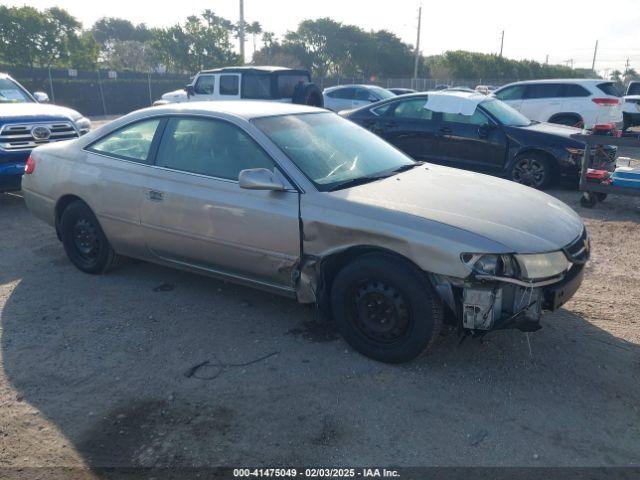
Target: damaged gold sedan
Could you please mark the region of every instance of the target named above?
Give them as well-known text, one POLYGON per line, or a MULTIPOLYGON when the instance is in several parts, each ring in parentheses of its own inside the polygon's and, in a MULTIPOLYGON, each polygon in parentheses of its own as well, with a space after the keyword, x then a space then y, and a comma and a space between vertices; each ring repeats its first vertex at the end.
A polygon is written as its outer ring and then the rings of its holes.
POLYGON ((229 280, 295 298, 302 303, 315 303, 334 320, 343 337, 359 352, 383 362, 404 362, 416 357, 434 338, 445 320, 475 334, 513 326, 529 332, 539 328, 542 311, 557 309, 578 290, 589 255, 589 239, 580 218, 567 205, 539 191, 493 177, 414 161, 370 132, 334 114, 310 107, 258 102, 217 102, 170 105, 134 112, 76 140, 37 148, 28 162, 22 188, 30 211, 54 226, 71 262, 86 273, 104 273, 124 255, 229 280))

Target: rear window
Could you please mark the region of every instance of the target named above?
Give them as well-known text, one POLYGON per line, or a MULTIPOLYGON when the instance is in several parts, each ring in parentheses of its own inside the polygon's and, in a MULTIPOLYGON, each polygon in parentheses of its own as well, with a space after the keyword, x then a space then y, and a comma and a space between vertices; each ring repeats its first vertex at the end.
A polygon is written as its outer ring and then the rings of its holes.
POLYGON ((585 97, 590 96, 589 91, 580 85, 576 84, 565 84, 564 97, 585 97))
POLYGON ((640 82, 632 82, 629 86, 628 88, 627 95, 640 95, 640 82))
POLYGON ((606 83, 601 83, 597 85, 597 88, 605 94, 611 96, 620 97, 623 95, 622 94, 615 83, 611 82, 604 82, 606 83))
POLYGON ((308 76, 303 74, 280 74, 277 78, 277 89, 279 98, 292 98, 295 86, 301 81, 306 84, 310 80, 308 76))

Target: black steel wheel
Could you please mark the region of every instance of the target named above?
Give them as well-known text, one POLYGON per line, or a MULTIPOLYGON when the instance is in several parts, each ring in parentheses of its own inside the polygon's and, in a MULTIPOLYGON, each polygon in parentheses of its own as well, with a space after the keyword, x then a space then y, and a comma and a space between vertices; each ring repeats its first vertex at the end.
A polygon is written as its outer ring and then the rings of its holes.
POLYGON ((119 261, 120 257, 114 251, 101 228, 97 219, 89 207, 81 201, 76 201, 67 206, 63 212, 60 221, 60 231, 62 242, 68 257, 77 268, 84 272, 93 274, 105 272, 119 261))
POLYGON ((552 178, 552 174, 550 162, 542 155, 535 152, 526 152, 516 158, 511 170, 511 180, 530 187, 538 189, 543 189, 549 186, 552 178))
POLYGON ((423 272, 403 259, 385 253, 371 253, 357 257, 340 270, 333 281, 331 289, 331 308, 337 329, 349 344, 356 350, 369 357, 383 362, 396 363, 408 361, 419 355, 437 335, 442 325, 444 313, 443 306, 423 272))

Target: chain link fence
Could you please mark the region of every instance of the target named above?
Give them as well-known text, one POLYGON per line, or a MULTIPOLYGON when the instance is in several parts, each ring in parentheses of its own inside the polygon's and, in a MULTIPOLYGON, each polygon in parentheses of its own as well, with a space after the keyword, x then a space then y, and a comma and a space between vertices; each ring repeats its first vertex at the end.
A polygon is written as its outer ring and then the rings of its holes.
MULTIPOLYGON (((17 80, 31 92, 42 91, 49 95, 51 103, 72 108, 88 116, 101 116, 125 114, 134 110, 150 106, 166 92, 182 88, 189 82, 191 76, 184 74, 167 74, 113 71, 109 70, 84 71, 72 69, 8 68, 8 73, 17 80)), ((442 85, 467 87, 474 88, 478 85, 500 86, 515 80, 470 79, 466 80, 425 78, 380 78, 372 79, 362 76, 337 76, 328 78, 316 79, 315 82, 321 89, 336 85, 353 84, 373 84, 388 88, 411 88, 420 91, 430 90, 442 85)))
POLYGON ((189 81, 189 75, 128 72, 119 72, 107 70, 85 71, 70 69, 43 69, 9 68, 8 73, 31 92, 42 91, 49 95, 51 103, 72 108, 88 116, 118 115, 149 106, 164 93, 184 87, 189 81))

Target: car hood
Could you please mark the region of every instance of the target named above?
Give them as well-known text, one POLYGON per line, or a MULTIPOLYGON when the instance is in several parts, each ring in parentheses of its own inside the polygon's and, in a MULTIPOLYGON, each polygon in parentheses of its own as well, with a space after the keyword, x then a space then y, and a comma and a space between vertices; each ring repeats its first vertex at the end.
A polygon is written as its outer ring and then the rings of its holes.
MULTIPOLYGON (((580 235, 584 227, 580 217, 567 205, 551 196, 536 190, 510 181, 462 170, 429 164, 424 164, 404 173, 378 181, 335 192, 343 194, 346 200, 360 204, 374 206, 455 227, 483 237, 504 246, 506 251, 517 253, 538 253, 558 250, 568 245, 580 235)), ((415 228, 421 228, 418 221, 415 228)))
POLYGON ((574 134, 580 133, 582 131, 578 128, 556 124, 541 122, 536 123, 532 123, 531 125, 523 127, 511 127, 538 133, 558 136, 566 138, 570 138, 574 134))
POLYGON ((75 110, 68 108, 54 105, 38 103, 8 103, 6 104, 0 104, 0 121, 23 121, 28 122, 66 119, 73 120, 77 120, 81 115, 75 110))
POLYGON ((179 89, 174 91, 168 92, 163 94, 161 98, 164 100, 178 101, 187 100, 188 98, 186 91, 183 89, 179 89))

